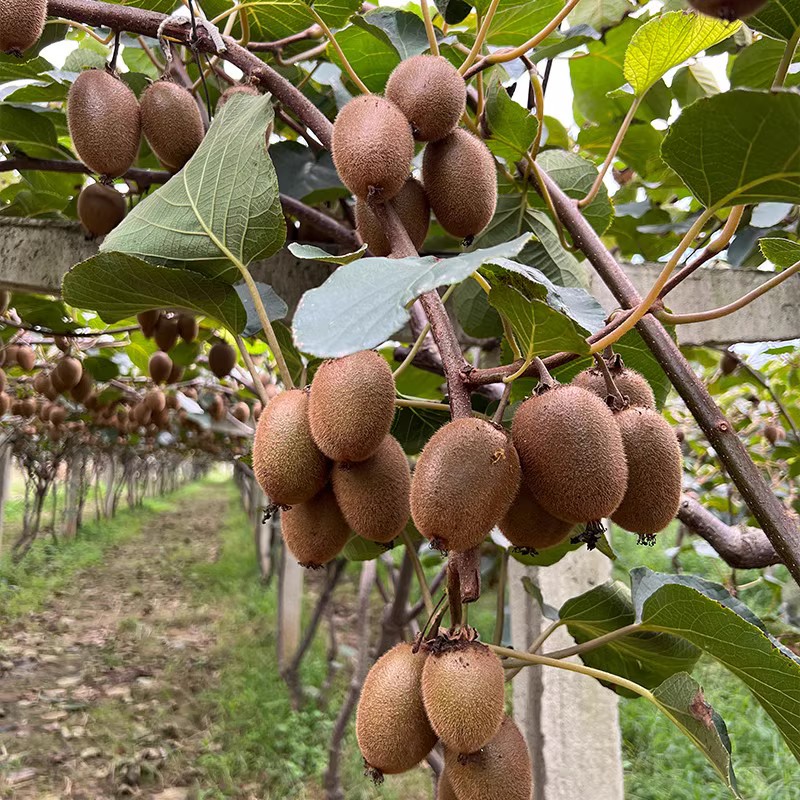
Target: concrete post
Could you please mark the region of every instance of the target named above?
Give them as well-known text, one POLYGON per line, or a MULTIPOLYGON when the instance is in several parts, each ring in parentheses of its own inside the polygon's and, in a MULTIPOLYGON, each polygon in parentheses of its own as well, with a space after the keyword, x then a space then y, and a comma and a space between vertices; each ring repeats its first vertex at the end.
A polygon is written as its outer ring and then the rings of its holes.
POLYGON ((7 444, 0 447, 0 558, 3 554, 3 540, 5 513, 5 508, 9 493, 11 474, 13 466, 13 462, 11 456, 11 447, 7 444))
POLYGON ((77 535, 80 506, 80 499, 83 462, 81 456, 72 456, 67 463, 67 472, 65 482, 65 502, 63 520, 63 537, 72 538, 77 535))
POLYGON ((299 565, 284 543, 282 543, 281 563, 279 575, 278 592, 278 633, 277 654, 280 667, 284 668, 290 661, 299 646, 301 635, 303 590, 304 583, 305 569, 299 565))
POLYGON ((250 490, 251 497, 254 498, 250 514, 253 521, 256 552, 261 577, 264 581, 269 577, 272 567, 272 545, 274 518, 265 519, 263 510, 268 504, 268 499, 256 481, 253 478, 250 490))

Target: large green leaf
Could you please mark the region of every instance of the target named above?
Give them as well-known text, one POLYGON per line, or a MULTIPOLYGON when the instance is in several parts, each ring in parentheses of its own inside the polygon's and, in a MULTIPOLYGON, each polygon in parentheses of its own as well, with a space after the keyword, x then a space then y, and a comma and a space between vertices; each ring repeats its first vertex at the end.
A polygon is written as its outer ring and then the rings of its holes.
POLYGON ((245 268, 255 259, 268 257, 279 249, 285 237, 285 226, 274 168, 267 152, 265 133, 274 116, 269 96, 257 98, 239 95, 232 98, 215 119, 203 142, 185 167, 166 184, 136 206, 120 225, 107 236, 100 250, 105 253, 116 251, 131 254, 160 265, 185 268, 231 284, 240 278, 240 267, 245 268))
POLYGON ((786 40, 790 40, 800 26, 800 0, 772 0, 766 3, 757 14, 746 19, 748 26, 772 38, 786 40))
MULTIPOLYGON (((545 27, 563 8, 562 0, 538 0, 534 2, 527 0, 500 0, 497 10, 493 19, 489 37, 491 44, 497 46, 517 46, 525 42, 538 31, 545 27)), ((488 8, 490 0, 477 0, 473 5, 483 14, 488 8)))
MULTIPOLYGON (((396 48, 384 31, 375 26, 358 23, 354 22, 336 34, 337 41, 352 68, 371 92, 382 93, 390 73, 402 61, 396 48)), ((343 64, 333 47, 328 47, 328 53, 331 61, 343 70, 343 64)))
MULTIPOLYGON (((647 123, 637 122, 630 126, 618 151, 617 158, 644 178, 652 180, 661 178, 667 170, 660 156, 660 149, 664 134, 647 123)), ((603 158, 608 154, 618 130, 618 125, 605 123, 600 125, 582 129, 578 135, 578 141, 582 149, 603 158)))
POLYGON ((349 196, 349 191, 341 182, 333 164, 329 151, 322 151, 318 156, 308 147, 296 141, 286 140, 272 145, 269 152, 275 168, 281 192, 312 205, 349 196))
POLYGON ((796 203, 800 198, 800 94, 789 92, 765 93, 739 89, 698 101, 683 112, 667 134, 662 147, 662 156, 704 206, 715 209, 740 204, 768 201, 796 203))
POLYGON ((781 269, 785 269, 792 266, 800 260, 800 243, 795 241, 781 238, 762 238, 759 242, 760 248, 765 258, 772 262, 775 266, 781 269))
POLYGON ((497 74, 495 78, 491 80, 486 97, 485 115, 489 131, 489 137, 486 142, 491 151, 513 165, 516 161, 524 159, 535 138, 538 128, 537 119, 508 95, 497 74))
POLYGON ((396 51, 402 60, 424 53, 429 49, 429 43, 423 20, 417 14, 399 9, 387 8, 379 8, 362 15, 358 15, 353 18, 353 23, 370 31, 376 36, 384 38, 396 51))
POLYGON ((0 81, 4 82, 23 79, 34 79, 52 68, 52 65, 44 58, 40 56, 24 61, 17 57, 0 53, 0 81))
POLYGON ((586 25, 600 32, 616 25, 629 14, 636 10, 637 6, 628 0, 593 0, 593 2, 581 2, 570 12, 569 21, 572 27, 586 25))
POLYGON ((717 94, 721 91, 713 71, 701 61, 696 61, 678 70, 673 77, 671 88, 680 105, 684 107, 699 99, 717 94))
POLYGON ((23 151, 29 156, 39 158, 56 158, 64 156, 64 151, 58 146, 56 129, 52 121, 42 114, 29 109, 0 104, 0 141, 19 147, 23 151))
MULTIPOLYGON (((301 0, 253 0, 246 5, 249 21, 251 36, 254 41, 273 41, 299 32, 315 23, 308 6, 312 5, 301 0)), ((314 8, 330 27, 337 28, 343 26, 360 5, 359 0, 319 0, 313 3, 314 8)))
MULTIPOLYGON (((730 80, 732 88, 770 89, 773 83, 780 63, 785 53, 786 43, 782 41, 763 37, 737 54, 730 69, 730 80)), ((800 84, 800 73, 788 73, 785 82, 786 87, 800 84)), ((800 53, 796 53, 795 62, 800 58, 800 53)))

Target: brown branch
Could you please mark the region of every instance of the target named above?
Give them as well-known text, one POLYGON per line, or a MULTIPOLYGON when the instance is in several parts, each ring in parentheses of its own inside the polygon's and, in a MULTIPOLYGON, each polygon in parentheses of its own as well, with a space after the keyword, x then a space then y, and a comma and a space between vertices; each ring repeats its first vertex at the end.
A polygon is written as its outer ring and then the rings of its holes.
POLYGON ((280 51, 284 47, 299 42, 315 38, 320 38, 322 35, 322 29, 316 24, 315 24, 304 30, 275 41, 267 42, 251 42, 246 45, 247 49, 253 52, 275 52, 280 51))
POLYGON ((281 194, 280 199, 285 214, 305 220, 329 237, 331 241, 337 242, 355 250, 360 247, 362 243, 356 231, 347 228, 326 214, 301 202, 285 194, 281 194))
MULTIPOLYGON (((0 172, 13 171, 48 171, 91 175, 95 172, 80 161, 54 160, 30 158, 24 156, 7 159, 0 161, 0 172)), ((172 176, 170 172, 134 168, 130 168, 122 177, 128 180, 135 182, 144 188, 154 184, 166 183, 172 176)))
POLYGON ((95 338, 105 335, 112 335, 132 332, 140 329, 138 325, 94 331, 82 332, 60 331, 54 331, 33 326, 22 323, 13 322, 7 319, 0 319, 0 329, 4 326, 20 330, 37 333, 48 337, 81 338, 95 338))

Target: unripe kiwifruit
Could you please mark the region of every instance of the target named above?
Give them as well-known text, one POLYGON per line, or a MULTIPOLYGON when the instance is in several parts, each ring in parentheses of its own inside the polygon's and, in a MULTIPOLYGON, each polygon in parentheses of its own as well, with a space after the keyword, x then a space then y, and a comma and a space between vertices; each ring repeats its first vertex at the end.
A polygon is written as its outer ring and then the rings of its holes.
POLYGON ((121 222, 125 216, 126 210, 126 204, 123 195, 112 187, 97 182, 82 189, 77 200, 77 211, 82 224, 92 236, 105 236, 121 222))
POLYGON ((247 84, 241 84, 232 86, 225 90, 221 95, 217 103, 216 111, 218 114, 230 98, 238 94, 257 96, 260 94, 256 88, 247 84))
POLYGON ((9 411, 11 404, 11 399, 9 395, 4 392, 0 392, 0 417, 4 416, 9 411))
POLYGON ((453 236, 469 239, 481 232, 490 222, 494 214, 497 201, 497 182, 495 164, 492 154, 482 141, 464 129, 458 128, 442 140, 429 143, 425 148, 423 160, 423 182, 432 210, 442 227, 453 236))
POLYGON ((737 19, 744 19, 754 14, 766 4, 766 0, 689 0, 689 4, 695 9, 703 14, 731 22, 737 19))
POLYGON ((394 415, 395 386, 392 373, 386 361, 375 351, 365 350, 340 358, 324 362, 318 369, 312 381, 308 411, 312 435, 319 449, 332 460, 343 462, 362 461, 374 453, 390 430, 394 415))
POLYGON ((141 98, 141 107, 142 129, 150 146, 164 167, 173 172, 179 171, 196 151, 203 139, 205 131, 201 115, 194 96, 185 88, 167 80, 160 80, 148 86, 141 98))
POLYGON ((337 501, 347 523, 354 532, 366 539, 382 543, 390 542, 403 531, 410 517, 409 496, 411 477, 407 458, 399 442, 388 434, 374 453, 364 461, 335 464, 331 474, 331 481, 337 501))
POLYGON ((166 406, 166 398, 163 392, 158 389, 153 389, 147 392, 142 402, 151 411, 152 415, 161 412, 166 406))
POLYGON ((82 364, 79 360, 69 356, 63 356, 56 365, 53 371, 53 375, 57 378, 59 385, 63 387, 60 391, 70 390, 78 384, 81 379, 83 372, 82 364))
POLYGON ((35 44, 41 36, 47 15, 47 0, 0 0, 0 50, 10 55, 21 57, 25 51, 35 44))
POLYGON ((466 83, 456 68, 444 57, 431 55, 416 55, 400 63, 390 75, 385 88, 385 96, 401 110, 411 125, 415 138, 426 142, 439 140, 451 133, 458 123, 464 111, 466 102, 466 83))
POLYGON ((173 368, 173 364, 171 359, 164 351, 157 351, 149 358, 148 367, 151 379, 158 385, 167 381, 173 368))
POLYGON ((154 333, 161 314, 161 310, 153 309, 137 314, 137 321, 145 338, 151 338, 154 333))
POLYGON ((426 444, 418 460, 412 480, 410 499, 412 516, 418 530, 439 548, 460 552, 476 547, 508 511, 517 493, 520 482, 520 461, 507 432, 483 420, 472 418, 455 419, 438 430, 426 444))
POLYGON ((368 94, 355 97, 342 108, 334 122, 332 140, 332 153, 335 166, 342 181, 353 194, 363 199, 368 197, 371 191, 384 200, 394 197, 401 189, 409 176, 411 161, 414 155, 414 141, 408 121, 402 113, 393 103, 377 95, 368 94))
POLYGON ((141 119, 139 103, 130 88, 120 80, 104 70, 88 70, 80 74, 71 87, 67 99, 67 112, 70 135, 74 146, 81 160, 97 173, 117 178, 129 169, 137 157, 141 132, 141 119))
MULTIPOLYGON (((430 220, 430 208, 425 191, 421 183, 412 177, 409 177, 400 191, 393 199, 392 203, 416 250, 420 250, 427 236, 430 220)), ((388 256, 392 250, 380 223, 365 201, 357 197, 355 211, 357 228, 361 237, 375 256, 388 256)))
POLYGON ((622 501, 627 483, 627 469, 622 436, 609 407, 596 395, 578 386, 559 386, 525 401, 516 412, 512 428, 513 440, 522 464, 523 478, 536 500, 552 515, 572 523, 595 521, 611 515, 622 501))
POLYGON ((371 668, 364 682, 356 713, 356 732, 358 743, 366 764, 376 778, 383 774, 398 774, 413 769, 432 749, 438 740, 426 717, 421 692, 421 677, 428 656, 423 649, 414 654, 412 644, 401 642, 382 656, 371 668))
POLYGON ((236 350, 225 342, 217 342, 211 348, 208 355, 208 364, 211 371, 216 377, 221 379, 229 374, 237 362, 236 350))
POLYGON ((16 361, 20 368, 27 372, 31 371, 35 367, 36 358, 34 350, 30 347, 23 344, 17 348, 15 357, 16 361))
POLYGON ((775 445, 777 442, 782 441, 786 438, 786 432, 782 427, 773 423, 769 423, 764 428, 764 433, 765 437, 769 442, 770 444, 775 445))
MULTIPOLYGON (((656 403, 653 391, 648 381, 639 373, 631 369, 625 368, 619 370, 611 369, 611 374, 617 388, 622 395, 628 398, 630 405, 648 408, 655 410, 656 403)), ((609 394, 602 371, 595 368, 590 368, 580 373, 573 379, 572 384, 585 389, 605 399, 609 394)))
POLYGON ((75 401, 83 403, 92 392, 94 388, 94 380, 91 374, 85 370, 82 370, 81 377, 77 384, 70 389, 70 394, 75 401))
POLYGON ((499 528, 514 546, 538 551, 561 543, 569 534, 574 525, 550 515, 536 500, 524 481, 511 507, 498 524, 499 528))
POLYGON ((252 460, 254 473, 260 485, 271 502, 282 505, 292 505, 309 500, 326 485, 330 472, 330 464, 313 440, 308 419, 309 394, 301 389, 292 389, 276 396, 266 407, 260 416, 254 439, 252 460))
POLYGON ((197 320, 193 315, 186 313, 180 313, 177 318, 178 332, 181 339, 188 343, 192 342, 197 338, 199 331, 199 326, 197 320))
POLYGON ((622 502, 611 516, 612 520, 625 529, 645 536, 657 533, 665 528, 677 514, 682 486, 682 458, 679 444, 673 430, 664 418, 652 410, 639 408, 630 408, 615 415, 623 439, 628 467, 627 488, 622 502))
POLYGON ((436 796, 436 800, 459 800, 455 793, 449 780, 446 770, 443 770, 437 783, 436 796))
POLYGON ((478 752, 467 758, 459 758, 459 753, 445 747, 445 769, 448 779, 458 800, 530 800, 532 789, 532 771, 529 752, 523 736, 511 718, 505 716, 495 737, 478 752))
POLYGON ((422 672, 422 697, 430 725, 446 747, 458 753, 473 753, 480 749, 495 736, 504 718, 505 690, 504 672, 500 659, 484 645, 476 641, 447 642, 443 648, 432 648, 422 672))
POLYGON ((159 317, 155 327, 154 338, 156 343, 161 350, 167 352, 177 343, 178 335, 178 326, 176 317, 169 317, 162 313, 159 317))
POLYGON ((250 416, 250 409, 246 402, 238 402, 232 407, 231 413, 234 418, 243 423, 247 422, 250 416))
POLYGON ((740 362, 737 356, 727 349, 723 354, 720 363, 720 369, 723 374, 728 375, 732 374, 739 366, 740 362))
POLYGON ((343 517, 330 486, 326 486, 308 501, 294 505, 288 510, 282 512, 281 521, 282 535, 287 547, 300 565, 312 568, 321 566, 333 559, 342 551, 350 536, 350 529, 343 517))

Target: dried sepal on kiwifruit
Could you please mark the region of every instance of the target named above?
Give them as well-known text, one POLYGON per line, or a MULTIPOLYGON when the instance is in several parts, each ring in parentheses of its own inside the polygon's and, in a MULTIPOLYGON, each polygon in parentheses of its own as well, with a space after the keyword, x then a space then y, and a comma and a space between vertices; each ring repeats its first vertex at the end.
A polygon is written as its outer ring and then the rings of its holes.
POLYGON ((343 462, 363 461, 375 452, 389 432, 394 416, 395 383, 387 361, 374 351, 364 350, 344 357, 326 361, 319 367, 312 380, 308 411, 312 437, 322 452, 334 461, 343 462))
MULTIPOLYGON (((609 365, 609 372, 620 394, 627 399, 630 405, 647 408, 655 410, 656 406, 655 396, 649 382, 638 372, 623 366, 620 361, 609 365)), ((605 400, 610 394, 601 368, 592 367, 577 374, 571 383, 593 393, 605 400)))
POLYGON ((124 196, 112 187, 101 183, 93 183, 83 188, 78 196, 77 205, 78 216, 86 231, 93 236, 104 236, 112 230, 124 219, 126 211, 126 204, 124 196))
POLYGON ((520 485, 520 461, 506 431, 484 420, 473 418, 463 418, 451 421, 437 431, 426 444, 418 460, 412 480, 410 499, 412 516, 418 530, 438 548, 457 552, 466 551, 480 544, 511 506, 520 485))
POLYGON ((47 15, 47 0, 0 0, 0 52, 19 57, 39 40, 43 31, 47 15))
POLYGON ((553 516, 542 507, 535 498, 524 480, 520 486, 518 493, 511 507, 497 525, 515 548, 536 552, 560 544, 569 536, 574 526, 570 523, 553 516))
POLYGON ((208 356, 208 363, 210 371, 218 378, 223 378, 229 375, 236 364, 237 358, 236 352, 233 347, 226 342, 217 342, 210 348, 208 356))
POLYGON ((379 658, 370 670, 363 685, 356 713, 356 736, 368 773, 379 782, 384 774, 399 774, 411 769, 427 756, 438 740, 427 719, 421 694, 421 679, 427 656, 424 650, 415 653, 413 644, 402 642, 379 658))
POLYGON ((745 19, 753 15, 766 5, 767 0, 689 0, 689 5, 693 8, 705 15, 731 22, 738 19, 745 19))

